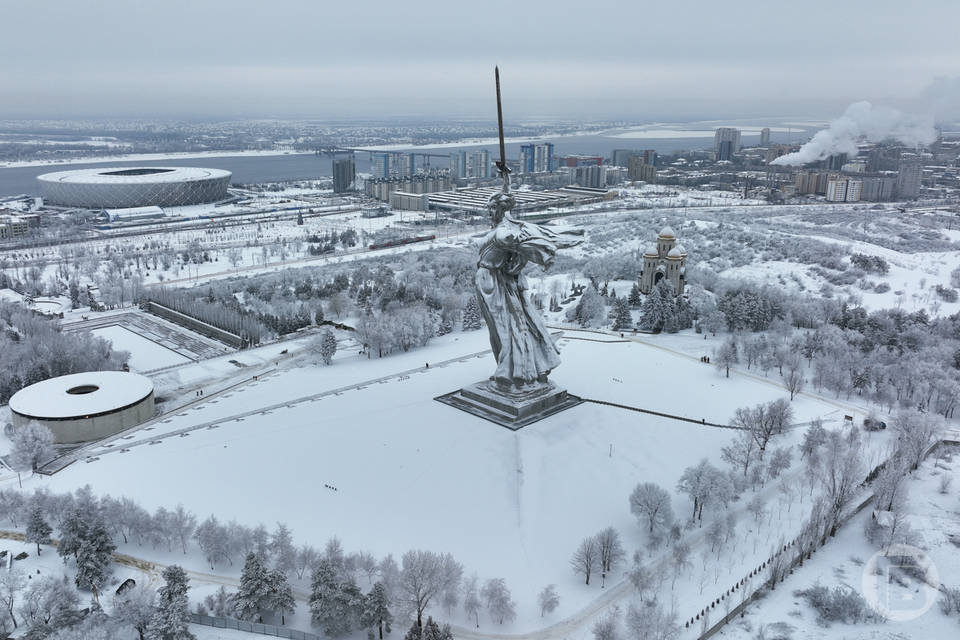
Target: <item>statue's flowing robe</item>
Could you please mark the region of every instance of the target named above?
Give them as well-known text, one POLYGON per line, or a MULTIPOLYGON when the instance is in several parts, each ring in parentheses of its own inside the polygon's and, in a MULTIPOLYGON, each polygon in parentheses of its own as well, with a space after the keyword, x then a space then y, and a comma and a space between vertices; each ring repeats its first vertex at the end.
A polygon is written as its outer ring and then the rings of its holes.
POLYGON ((572 234, 558 233, 534 224, 504 218, 500 223, 483 237, 475 282, 479 305, 488 327, 492 349, 497 361, 497 368, 493 377, 498 384, 518 388, 538 380, 544 381, 549 373, 560 364, 559 351, 546 328, 542 316, 526 297, 527 282, 521 272, 528 261, 546 267, 553 261, 557 250, 577 245, 583 239, 572 234))

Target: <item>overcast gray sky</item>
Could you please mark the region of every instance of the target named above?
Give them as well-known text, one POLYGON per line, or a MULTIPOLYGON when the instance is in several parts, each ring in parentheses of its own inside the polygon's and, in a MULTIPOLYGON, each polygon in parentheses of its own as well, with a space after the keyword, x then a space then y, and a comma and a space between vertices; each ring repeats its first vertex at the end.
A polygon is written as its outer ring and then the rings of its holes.
POLYGON ((915 101, 938 76, 960 76, 959 0, 733 1, 691 0, 611 2, 519 0, 365 1, 291 0, 0 0, 4 26, 0 44, 0 117, 159 116, 258 117, 490 116, 492 65, 501 64, 506 109, 514 118, 542 116, 645 119, 729 117, 760 115, 832 115, 856 99, 920 109, 915 101))

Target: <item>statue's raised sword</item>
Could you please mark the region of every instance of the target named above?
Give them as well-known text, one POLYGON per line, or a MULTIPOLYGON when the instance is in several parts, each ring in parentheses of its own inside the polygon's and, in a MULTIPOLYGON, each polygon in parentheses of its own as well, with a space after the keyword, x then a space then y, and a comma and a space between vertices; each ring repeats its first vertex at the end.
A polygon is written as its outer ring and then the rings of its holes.
POLYGON ((500 84, 499 70, 498 66, 495 66, 495 75, 499 138, 500 159, 496 163, 499 172, 503 179, 503 193, 509 193, 509 175, 510 171, 506 163, 505 150, 503 121, 500 84))

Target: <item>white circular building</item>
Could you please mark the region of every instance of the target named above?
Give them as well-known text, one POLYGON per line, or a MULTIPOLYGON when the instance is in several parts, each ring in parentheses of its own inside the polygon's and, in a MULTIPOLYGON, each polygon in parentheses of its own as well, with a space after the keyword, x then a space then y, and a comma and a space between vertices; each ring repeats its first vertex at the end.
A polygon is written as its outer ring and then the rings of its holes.
POLYGON ((96 209, 120 209, 151 206, 172 207, 220 201, 228 196, 227 190, 233 173, 224 170, 187 167, 115 167, 111 168, 81 169, 44 174, 37 177, 41 197, 45 204, 96 209))
POLYGON ((154 416, 154 388, 151 380, 139 374, 115 371, 94 371, 61 376, 33 384, 14 394, 9 403, 14 427, 20 427, 30 421, 38 422, 52 430, 57 444, 78 443, 101 439, 141 423, 154 416))

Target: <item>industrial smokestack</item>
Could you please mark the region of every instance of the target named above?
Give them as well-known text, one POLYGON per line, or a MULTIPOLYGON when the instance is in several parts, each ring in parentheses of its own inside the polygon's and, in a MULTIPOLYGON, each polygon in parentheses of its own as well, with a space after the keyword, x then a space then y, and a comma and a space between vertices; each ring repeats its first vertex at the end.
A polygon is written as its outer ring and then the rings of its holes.
POLYGON ((909 146, 932 144, 936 137, 931 116, 912 116, 888 107, 874 107, 870 102, 862 101, 850 105, 842 116, 831 122, 829 128, 818 132, 799 151, 776 158, 771 165, 800 165, 824 159, 832 155, 845 153, 852 158, 858 153, 856 142, 862 138, 875 143, 890 138, 909 146))

